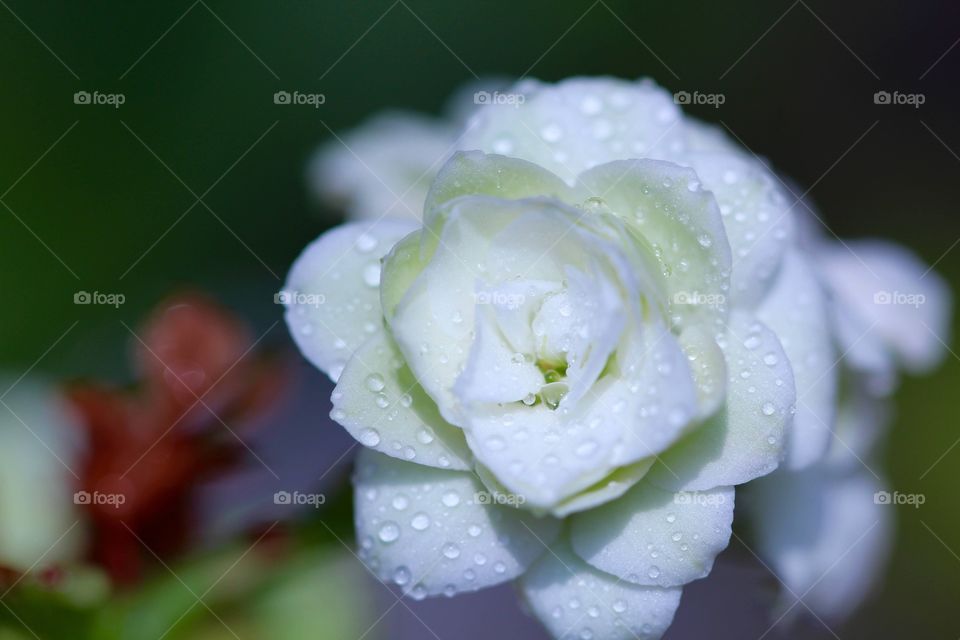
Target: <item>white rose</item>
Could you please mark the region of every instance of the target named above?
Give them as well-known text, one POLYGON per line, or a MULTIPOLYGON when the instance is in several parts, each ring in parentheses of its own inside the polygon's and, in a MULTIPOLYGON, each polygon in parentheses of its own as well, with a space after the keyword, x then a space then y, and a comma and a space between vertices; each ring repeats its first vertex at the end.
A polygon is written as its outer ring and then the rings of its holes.
MULTIPOLYGON (((813 467, 828 454, 836 409, 837 359, 826 292, 798 239, 791 200, 774 174, 715 130, 683 116, 668 94, 651 83, 578 78, 553 86, 524 81, 509 91, 524 100, 481 107, 452 145, 461 150, 440 171, 425 198, 423 223, 391 217, 345 225, 323 235, 305 251, 291 270, 286 289, 316 294, 322 305, 289 304, 286 320, 303 354, 337 381, 332 416, 366 447, 356 473, 357 527, 363 558, 374 571, 418 597, 474 590, 517 578, 531 609, 556 637, 658 638, 671 622, 683 584, 708 574, 715 556, 728 544, 735 487, 783 466, 794 471, 813 467)), ((390 190, 395 200, 405 198, 401 187, 390 190)))

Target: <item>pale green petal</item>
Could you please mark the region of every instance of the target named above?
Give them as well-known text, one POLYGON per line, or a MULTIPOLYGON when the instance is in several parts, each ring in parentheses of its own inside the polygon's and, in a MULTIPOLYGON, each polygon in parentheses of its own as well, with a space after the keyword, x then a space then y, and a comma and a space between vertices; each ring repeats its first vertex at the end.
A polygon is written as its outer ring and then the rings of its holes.
POLYGON ((684 327, 695 322, 716 322, 726 317, 726 301, 731 261, 730 249, 716 201, 710 193, 701 189, 699 179, 692 170, 670 163, 651 160, 626 160, 608 163, 587 171, 579 177, 580 193, 586 198, 599 199, 616 215, 627 222, 655 259, 666 286, 669 298, 669 314, 677 325, 684 327))
POLYGON ((465 195, 487 195, 510 199, 516 199, 540 196, 554 197, 567 202, 571 196, 569 188, 560 178, 532 162, 478 151, 459 151, 443 166, 433 183, 427 198, 425 209, 431 211, 455 198, 465 195))
POLYGON ((644 477, 656 460, 651 457, 626 466, 621 467, 594 485, 560 503, 551 509, 551 513, 558 517, 565 517, 571 514, 586 511, 605 503, 619 498, 644 477))

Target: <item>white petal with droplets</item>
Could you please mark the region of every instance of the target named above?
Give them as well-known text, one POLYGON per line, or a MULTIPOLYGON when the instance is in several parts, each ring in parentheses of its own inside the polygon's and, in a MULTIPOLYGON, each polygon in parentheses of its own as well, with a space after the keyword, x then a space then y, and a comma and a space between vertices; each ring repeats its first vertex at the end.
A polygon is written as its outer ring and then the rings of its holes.
POLYGON ((474 114, 460 143, 461 148, 474 149, 520 158, 536 163, 572 184, 578 174, 598 164, 620 158, 664 157, 683 151, 685 144, 681 112, 669 93, 650 82, 633 82, 610 78, 572 78, 553 85, 527 80, 516 84, 508 92, 525 97, 521 104, 490 104, 481 108, 474 114))
POLYGON ((593 566, 634 584, 668 587, 679 586, 704 577, 710 572, 715 558, 729 543, 734 510, 734 491, 732 487, 724 487, 702 492, 670 492, 642 481, 620 498, 592 510, 574 515, 571 520, 570 539, 573 550, 593 566))
POLYGON ((490 504, 484 487, 472 473, 449 471, 408 463, 365 450, 358 459, 355 478, 355 515, 361 560, 384 581, 391 581, 415 598, 477 590, 516 578, 552 544, 559 530, 559 522, 550 518, 538 518, 512 507, 490 504))
POLYGON ((639 586, 618 579, 591 566, 575 555, 565 542, 558 542, 521 578, 520 587, 531 609, 556 640, 655 640, 660 638, 670 625, 680 601, 681 589, 639 586))
POLYGON ((379 332, 367 340, 355 353, 345 368, 332 395, 333 409, 330 416, 345 428, 353 437, 366 446, 391 456, 435 467, 466 470, 471 468, 471 456, 462 431, 443 420, 435 405, 415 380, 394 343, 385 332, 379 332))
POLYGON ((284 290, 278 295, 286 307, 285 318, 291 335, 305 357, 335 381, 354 351, 371 335, 382 329, 383 321, 380 303, 380 259, 401 239, 416 229, 416 223, 408 220, 384 219, 373 222, 360 222, 343 225, 326 232, 306 248, 291 267, 284 290))
MULTIPOLYGON (((839 367, 830 329, 825 294, 807 259, 796 250, 791 250, 785 256, 775 285, 757 311, 757 317, 775 332, 790 362, 797 388, 797 409, 787 440, 785 467, 799 470, 823 457, 829 444, 835 418, 839 367)), ((776 353, 763 354, 763 362, 775 365, 776 353)))
POLYGON ((761 300, 774 281, 783 254, 793 238, 793 217, 789 212, 790 201, 777 179, 757 160, 741 152, 735 153, 691 153, 680 162, 694 168, 704 188, 711 192, 717 200, 732 254, 731 291, 732 303, 736 305, 754 305, 761 300))
POLYGON ((718 205, 712 194, 699 188, 699 177, 690 169, 667 162, 651 160, 625 160, 607 163, 579 175, 578 182, 583 198, 598 198, 640 237, 665 283, 669 298, 670 312, 675 324, 686 327, 694 317, 712 321, 725 318, 731 254, 718 205))
POLYGON ((728 399, 725 409, 666 451, 648 475, 650 481, 662 487, 677 490, 702 490, 740 484, 776 470, 783 456, 786 430, 792 419, 796 397, 795 384, 789 362, 774 333, 758 321, 742 313, 733 313, 727 337, 720 344, 726 356, 728 372, 728 399), (771 365, 763 360, 770 352, 776 356, 776 362, 771 365))

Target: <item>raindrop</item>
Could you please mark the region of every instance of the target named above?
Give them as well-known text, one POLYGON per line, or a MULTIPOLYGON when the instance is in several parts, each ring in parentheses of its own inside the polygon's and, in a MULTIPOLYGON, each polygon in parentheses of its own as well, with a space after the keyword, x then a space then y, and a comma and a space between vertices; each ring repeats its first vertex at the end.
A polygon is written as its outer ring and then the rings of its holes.
POLYGON ((393 542, 400 537, 400 529, 396 522, 391 521, 387 521, 379 528, 378 536, 382 542, 389 543, 393 542))
POLYGON ((368 428, 361 431, 359 439, 362 444, 369 447, 376 447, 381 441, 381 437, 377 430, 370 428, 368 428))

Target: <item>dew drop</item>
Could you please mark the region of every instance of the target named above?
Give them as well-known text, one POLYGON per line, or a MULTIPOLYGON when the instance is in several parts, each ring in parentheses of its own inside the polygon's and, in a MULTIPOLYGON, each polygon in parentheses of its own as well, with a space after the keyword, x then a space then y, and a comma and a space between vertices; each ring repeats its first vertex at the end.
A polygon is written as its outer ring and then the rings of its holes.
POLYGON ((383 542, 388 543, 394 542, 396 540, 400 537, 400 529, 396 522, 390 521, 386 521, 380 528, 378 534, 379 539, 383 542))
POLYGON ((456 492, 452 491, 447 491, 442 497, 442 503, 446 506, 451 508, 457 506, 460 502, 460 496, 456 492))
POLYGON ((359 439, 362 444, 369 447, 374 447, 380 444, 381 440, 380 434, 377 430, 370 428, 366 428, 360 432, 359 439))

